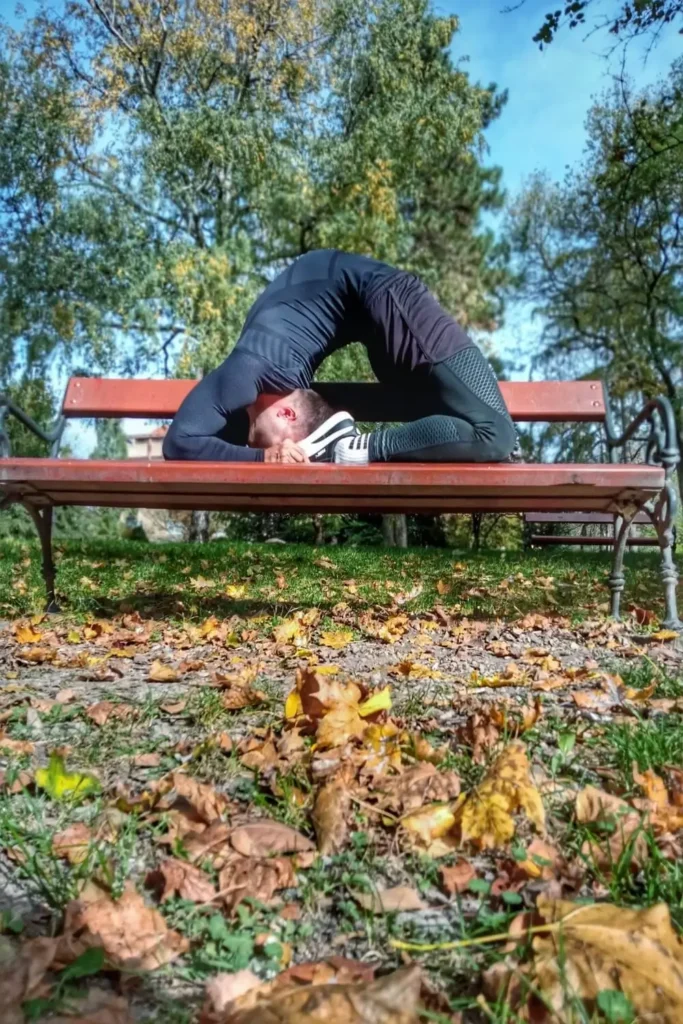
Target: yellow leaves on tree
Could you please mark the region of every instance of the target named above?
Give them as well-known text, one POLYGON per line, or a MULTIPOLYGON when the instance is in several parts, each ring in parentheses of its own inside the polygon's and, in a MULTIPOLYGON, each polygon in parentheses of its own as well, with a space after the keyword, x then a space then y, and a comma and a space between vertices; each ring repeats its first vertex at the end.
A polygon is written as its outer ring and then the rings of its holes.
POLYGON ((524 744, 518 741, 507 746, 495 761, 483 780, 467 798, 460 809, 458 818, 463 842, 468 841, 481 849, 503 846, 511 840, 515 831, 514 813, 523 812, 540 832, 545 829, 545 814, 540 794, 531 779, 528 761, 524 744))

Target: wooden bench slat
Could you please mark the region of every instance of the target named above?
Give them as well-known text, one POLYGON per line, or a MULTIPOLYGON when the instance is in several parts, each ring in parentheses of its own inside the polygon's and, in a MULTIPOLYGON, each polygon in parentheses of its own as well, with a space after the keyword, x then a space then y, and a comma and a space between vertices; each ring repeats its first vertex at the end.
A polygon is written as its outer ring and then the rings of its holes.
MULTIPOLYGON (((610 514, 568 512, 562 513, 535 512, 526 514, 525 519, 530 524, 546 523, 591 524, 613 524, 614 516, 610 514)), ((642 512, 634 516, 633 523, 651 525, 651 519, 646 513, 642 512)))
POLYGON ((644 500, 659 492, 664 482, 664 469, 650 465, 513 464, 417 464, 377 464, 354 467, 315 464, 306 466, 227 463, 26 459, 0 459, 0 489, 35 504, 102 504, 120 507, 142 507, 220 509, 287 509, 303 511, 528 511, 566 509, 609 511, 618 500, 644 500))
MULTIPOLYGON (((66 389, 62 411, 67 418, 134 418, 169 419, 173 417, 185 397, 196 384, 195 380, 126 380, 99 378, 71 378, 66 389)), ((594 381, 552 381, 548 382, 501 382, 504 397, 513 419, 528 422, 602 422, 605 417, 605 401, 602 383, 594 381)), ((317 382, 313 385, 334 407, 345 408, 361 422, 387 422, 404 420, 406 402, 391 389, 376 383, 339 383, 317 382)), ((415 417, 427 414, 429 410, 414 403, 410 413, 415 417)))

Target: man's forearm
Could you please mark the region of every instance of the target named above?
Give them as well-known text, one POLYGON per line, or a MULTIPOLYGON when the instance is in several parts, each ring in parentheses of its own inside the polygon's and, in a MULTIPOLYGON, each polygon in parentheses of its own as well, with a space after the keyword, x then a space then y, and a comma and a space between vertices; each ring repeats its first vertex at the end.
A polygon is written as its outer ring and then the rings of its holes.
POLYGON ((163 457, 168 460, 243 462, 261 462, 265 459, 263 449, 249 447, 231 444, 215 436, 196 436, 179 434, 171 428, 163 441, 163 457))

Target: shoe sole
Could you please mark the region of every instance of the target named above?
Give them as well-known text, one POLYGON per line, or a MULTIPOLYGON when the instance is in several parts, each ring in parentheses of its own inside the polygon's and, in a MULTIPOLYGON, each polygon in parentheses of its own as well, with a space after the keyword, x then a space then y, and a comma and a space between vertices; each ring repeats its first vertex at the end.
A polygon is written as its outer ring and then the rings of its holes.
POLYGON ((355 422, 349 413, 340 412, 327 419, 319 428, 306 438, 299 442, 299 446, 308 455, 309 459, 321 453, 330 445, 344 437, 357 433, 355 422))

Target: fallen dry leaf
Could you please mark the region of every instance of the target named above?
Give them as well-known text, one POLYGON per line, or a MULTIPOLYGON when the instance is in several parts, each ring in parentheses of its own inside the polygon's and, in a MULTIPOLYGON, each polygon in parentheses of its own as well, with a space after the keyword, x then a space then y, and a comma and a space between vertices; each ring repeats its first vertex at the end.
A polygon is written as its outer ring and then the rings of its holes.
POLYGON ((577 820, 581 823, 597 822, 610 825, 613 830, 604 840, 586 840, 582 847, 582 855, 601 871, 608 873, 617 865, 623 856, 625 850, 630 849, 632 865, 641 866, 649 856, 648 844, 642 832, 643 820, 641 815, 622 799, 592 786, 587 786, 576 795, 575 806, 577 820))
POLYGON ((135 1024, 127 999, 104 989, 92 987, 83 998, 76 1001, 70 995, 69 1002, 69 1011, 67 1015, 50 1016, 50 1024, 135 1024))
POLYGON ((522 810, 538 830, 543 831, 545 827, 545 814, 540 794, 531 778, 524 744, 518 740, 507 746, 493 764, 482 781, 465 800, 459 811, 459 821, 462 840, 471 842, 481 849, 503 846, 513 837, 515 830, 514 814, 522 810))
POLYGON ((54 835, 52 842, 52 848, 55 856, 66 859, 72 864, 79 864, 84 862, 87 858, 89 846, 93 839, 92 831, 85 823, 77 822, 70 825, 64 830, 54 835))
POLYGON ((341 983, 287 986, 281 989, 267 981, 260 989, 253 989, 229 1005, 228 1014, 220 1019, 221 1024, 308 1024, 375 1024, 418 1024, 418 1010, 421 982, 421 968, 414 966, 402 968, 376 981, 353 984, 341 983), (242 1009, 242 999, 246 1004, 242 1009))
POLYGON ((315 850, 315 844, 300 832, 280 822, 273 820, 259 820, 236 827, 230 834, 231 844, 236 851, 246 857, 264 858, 277 854, 295 853, 315 850))
POLYGON ((180 677, 178 670, 171 665, 164 663, 157 659, 153 661, 148 674, 148 680, 154 682, 176 682, 180 677))
POLYGON ((218 883, 220 895, 230 913, 245 899, 250 898, 266 904, 270 903, 275 893, 279 890, 293 887, 297 883, 292 861, 286 857, 274 857, 267 859, 252 858, 233 853, 220 870, 218 883))
POLYGON ((377 783, 373 794, 377 799, 378 806, 393 813, 405 815, 418 810, 426 804, 445 803, 456 798, 460 792, 460 780, 455 772, 440 773, 431 762, 422 762, 397 775, 382 779, 377 783))
POLYGON ((131 705, 123 703, 115 703, 105 700, 92 705, 85 710, 86 716, 92 721, 99 726, 103 726, 109 722, 116 721, 127 721, 136 714, 136 709, 131 705))
POLYGON ((456 819, 453 807, 449 804, 436 804, 422 808, 422 809, 401 819, 401 826, 410 834, 416 837, 425 845, 429 847, 434 839, 440 839, 450 831, 455 823, 456 819))
POLYGON ((206 994, 212 1010, 220 1014, 225 1012, 229 1005, 252 989, 262 985, 262 980, 249 969, 244 969, 233 973, 223 972, 209 979, 206 986, 206 994))
POLYGON ((67 905, 63 928, 56 959, 62 964, 70 964, 88 948, 101 947, 104 951, 107 964, 114 969, 131 970, 152 970, 173 960, 188 949, 189 942, 178 933, 169 929, 163 916, 156 910, 146 905, 141 895, 129 886, 118 901, 114 902, 109 895, 104 894, 93 902, 73 901, 67 905))
POLYGON ((176 772, 165 778, 161 791, 167 793, 171 790, 175 790, 176 798, 174 808, 182 813, 191 820, 198 820, 208 825, 221 818, 229 806, 229 802, 225 796, 219 793, 210 785, 199 782, 191 776, 176 772))
POLYGON ((460 858, 452 865, 442 866, 440 870, 441 883, 444 891, 449 895, 459 894, 467 890, 471 881, 476 877, 476 871, 473 865, 469 861, 464 858, 460 858))
POLYGON ((607 904, 579 905, 565 901, 538 899, 538 910, 543 922, 553 926, 552 930, 533 939, 534 963, 527 972, 535 990, 539 992, 549 1008, 533 1018, 539 1023, 569 1019, 565 1014, 573 1016, 572 1003, 578 996, 589 1007, 594 1007, 599 993, 607 990, 620 991, 630 1000, 638 1020, 669 1024, 679 1024, 683 1017, 683 945, 671 926, 668 907, 663 903, 642 911, 622 908, 607 904))
POLYGON ((35 751, 35 745, 32 741, 14 739, 3 733, 0 736, 0 753, 4 751, 8 753, 20 755, 31 754, 35 751))
POLYGON ((320 788, 315 800, 312 817, 317 839, 318 849, 323 856, 327 856, 339 852, 345 844, 348 832, 348 819, 351 802, 351 796, 345 774, 341 773, 320 788))
POLYGON ((195 903, 209 903, 217 893, 215 887, 205 872, 192 864, 175 858, 168 858, 161 863, 158 868, 148 873, 145 881, 146 887, 154 889, 161 903, 175 895, 195 903))
POLYGON ((375 890, 370 893, 352 891, 353 897, 362 908, 375 914, 421 910, 428 909, 426 905, 415 888, 408 886, 397 886, 383 890, 375 890))
POLYGON ((352 631, 347 629, 323 632, 320 638, 319 643, 323 646, 338 650, 343 648, 353 641, 354 635, 352 631))
POLYGON ((151 752, 135 755, 132 759, 132 764, 136 767, 157 767, 161 761, 161 756, 159 753, 151 752))

